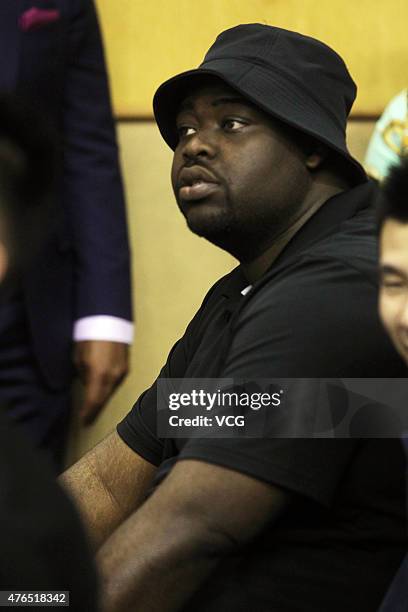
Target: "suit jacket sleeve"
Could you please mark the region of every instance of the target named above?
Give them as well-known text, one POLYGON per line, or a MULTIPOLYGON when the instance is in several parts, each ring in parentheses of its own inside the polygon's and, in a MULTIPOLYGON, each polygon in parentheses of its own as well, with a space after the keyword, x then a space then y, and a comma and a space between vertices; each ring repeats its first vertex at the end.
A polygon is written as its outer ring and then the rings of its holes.
POLYGON ((75 319, 95 315, 110 315, 131 320, 131 302, 129 253, 124 196, 118 158, 118 152, 101 36, 94 4, 91 0, 69 1, 70 19, 63 98, 63 156, 62 199, 73 239, 75 254, 75 276, 76 298, 75 319))

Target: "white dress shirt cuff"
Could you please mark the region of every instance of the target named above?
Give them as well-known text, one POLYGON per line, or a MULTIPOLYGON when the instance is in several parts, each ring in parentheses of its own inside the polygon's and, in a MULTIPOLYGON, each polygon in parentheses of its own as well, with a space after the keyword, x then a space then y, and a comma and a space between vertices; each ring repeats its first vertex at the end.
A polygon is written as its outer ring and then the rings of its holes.
POLYGON ((118 317, 106 315, 98 315, 81 318, 74 323, 73 337, 74 341, 99 340, 112 341, 122 343, 131 344, 133 339, 134 325, 129 321, 118 317))

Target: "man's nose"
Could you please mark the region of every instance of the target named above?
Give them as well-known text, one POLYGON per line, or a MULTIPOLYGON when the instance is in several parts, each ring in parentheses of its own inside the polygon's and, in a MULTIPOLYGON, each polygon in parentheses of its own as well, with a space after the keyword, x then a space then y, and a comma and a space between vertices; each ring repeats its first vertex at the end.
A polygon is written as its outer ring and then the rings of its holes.
POLYGON ((186 141, 183 147, 183 156, 187 159, 201 157, 206 157, 211 158, 215 156, 217 148, 216 137, 213 130, 207 129, 200 129, 186 139, 186 141))

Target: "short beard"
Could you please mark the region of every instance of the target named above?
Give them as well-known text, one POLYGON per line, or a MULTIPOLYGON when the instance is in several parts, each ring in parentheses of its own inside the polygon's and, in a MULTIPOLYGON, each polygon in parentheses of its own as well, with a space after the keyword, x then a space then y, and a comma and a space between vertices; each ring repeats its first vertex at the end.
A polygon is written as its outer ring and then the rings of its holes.
POLYGON ((253 234, 247 226, 242 228, 238 227, 236 220, 231 210, 227 210, 211 220, 209 219, 196 219, 186 216, 187 225, 193 233, 205 239, 216 246, 227 252, 242 263, 250 262, 261 254, 270 246, 273 239, 265 224, 265 231, 261 234, 258 228, 253 234))
POLYGON ((229 234, 234 224, 234 217, 232 211, 229 209, 223 209, 221 210, 217 210, 215 214, 205 216, 197 217, 192 214, 185 214, 187 225, 193 233, 208 240, 213 243, 219 246, 219 242, 224 234, 229 234))
POLYGON ((199 214, 195 216, 193 207, 185 212, 183 211, 189 230, 229 253, 242 263, 249 263, 264 253, 267 249, 271 247, 294 218, 298 209, 297 205, 291 207, 283 205, 273 213, 273 203, 267 216, 262 213, 248 217, 244 220, 240 220, 241 216, 239 210, 233 208, 228 201, 226 206, 207 211, 207 214, 199 214))

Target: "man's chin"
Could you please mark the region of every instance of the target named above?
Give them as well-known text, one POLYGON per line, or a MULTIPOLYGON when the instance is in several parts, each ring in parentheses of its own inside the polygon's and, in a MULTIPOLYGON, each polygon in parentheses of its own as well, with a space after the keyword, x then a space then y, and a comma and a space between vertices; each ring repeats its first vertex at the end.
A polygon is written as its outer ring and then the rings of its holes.
POLYGON ((392 338, 392 340, 394 340, 394 345, 397 349, 399 354, 404 361, 408 368, 408 349, 407 345, 400 343, 396 341, 392 338))
POLYGON ((402 357, 405 362, 405 363, 408 368, 408 350, 405 349, 402 353, 402 357))
POLYGON ((185 213, 186 222, 190 230, 197 235, 213 242, 218 239, 222 239, 222 236, 229 234, 231 230, 231 218, 225 211, 213 210, 203 210, 200 206, 200 210, 198 207, 185 213))

